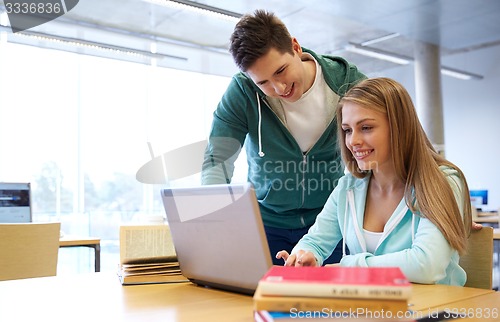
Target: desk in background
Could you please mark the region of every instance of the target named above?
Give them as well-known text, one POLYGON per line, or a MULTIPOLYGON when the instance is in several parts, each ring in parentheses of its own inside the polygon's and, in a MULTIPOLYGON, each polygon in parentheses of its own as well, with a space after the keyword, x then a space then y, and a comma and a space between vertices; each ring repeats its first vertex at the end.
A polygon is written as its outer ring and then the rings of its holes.
MULTIPOLYGON (((74 322, 87 321, 154 322, 158 321, 193 322, 230 321, 249 322, 253 321, 253 300, 250 296, 200 287, 187 283, 138 285, 122 286, 114 273, 91 273, 0 282, 0 321, 19 322, 29 321, 74 322), (90 306, 85 303, 92 302, 90 306)), ((438 285, 414 285, 410 309, 423 315, 439 310, 452 309, 474 308, 478 311, 495 310, 500 314, 500 293, 489 290, 438 285)), ((460 321, 477 321, 473 316, 471 319, 461 319, 460 321)), ((499 317, 493 320, 499 321, 499 317)))
POLYGON ((100 239, 92 237, 80 237, 68 236, 64 236, 60 238, 60 247, 88 247, 94 249, 94 255, 95 259, 94 264, 95 268, 95 272, 100 272, 100 239))
POLYGON ((478 212, 476 216, 473 217, 473 220, 478 223, 490 225, 497 228, 500 222, 500 216, 498 212, 478 212))

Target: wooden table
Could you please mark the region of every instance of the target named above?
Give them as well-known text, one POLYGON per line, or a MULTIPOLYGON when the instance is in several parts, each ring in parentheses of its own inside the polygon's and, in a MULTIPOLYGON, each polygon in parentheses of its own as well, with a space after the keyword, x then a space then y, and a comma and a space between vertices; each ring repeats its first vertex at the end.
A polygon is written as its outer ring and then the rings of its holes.
MULTIPOLYGON (((465 314, 467 318, 457 320, 457 322, 466 321, 500 321, 500 292, 495 292, 493 293, 483 294, 478 296, 441 305, 433 308, 430 312, 436 314, 432 312, 444 311, 453 314, 460 313, 465 314)), ((429 311, 424 310, 423 312, 429 317, 429 311)))
POLYGON ((93 237, 82 237, 68 236, 64 236, 60 238, 60 247, 88 247, 94 249, 95 267, 95 272, 100 272, 100 239, 93 237))
MULTIPOLYGON (((254 321, 252 296, 243 295, 200 287, 188 283, 121 286, 115 273, 91 273, 0 282, 0 321, 16 322, 35 321, 67 322, 110 321, 129 322, 133 321, 148 322, 164 321, 209 322, 213 321, 248 322, 254 321)), ((485 309, 498 307, 499 293, 489 290, 436 285, 414 285, 413 294, 410 300, 411 310, 422 315, 442 309, 476 307, 485 309)))
POLYGON ((500 228, 495 228, 493 231, 493 238, 495 243, 500 241, 500 228))

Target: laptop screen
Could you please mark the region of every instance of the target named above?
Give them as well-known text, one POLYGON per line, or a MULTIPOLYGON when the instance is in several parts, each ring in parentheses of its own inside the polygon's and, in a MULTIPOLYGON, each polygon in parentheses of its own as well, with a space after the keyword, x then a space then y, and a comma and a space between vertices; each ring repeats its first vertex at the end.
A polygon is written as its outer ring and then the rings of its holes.
POLYGON ((186 188, 171 188, 162 190, 162 197, 175 248, 182 273, 194 283, 246 294, 253 294, 259 280, 272 265, 271 257, 255 193, 251 185, 247 184, 214 185, 186 188))

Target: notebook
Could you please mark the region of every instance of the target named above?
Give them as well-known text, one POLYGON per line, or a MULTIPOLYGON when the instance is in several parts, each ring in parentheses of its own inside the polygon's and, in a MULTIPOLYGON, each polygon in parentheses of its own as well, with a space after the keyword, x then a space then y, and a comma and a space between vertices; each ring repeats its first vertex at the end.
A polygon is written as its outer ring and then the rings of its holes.
POLYGON ((162 198, 174 245, 182 274, 195 284, 246 294, 253 295, 260 279, 272 265, 272 261, 254 189, 248 182, 244 184, 212 185, 196 187, 185 187, 162 189, 162 198))

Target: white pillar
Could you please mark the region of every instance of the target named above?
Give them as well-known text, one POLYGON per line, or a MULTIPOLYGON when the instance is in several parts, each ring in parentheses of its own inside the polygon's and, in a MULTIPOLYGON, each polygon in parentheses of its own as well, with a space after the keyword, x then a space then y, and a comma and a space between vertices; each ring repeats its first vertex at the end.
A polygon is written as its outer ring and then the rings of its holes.
POLYGON ((414 63, 415 71, 416 109, 422 125, 431 142, 435 147, 438 152, 444 155, 445 150, 444 131, 441 78, 440 65, 440 54, 439 47, 432 44, 421 42, 415 42, 414 63))

